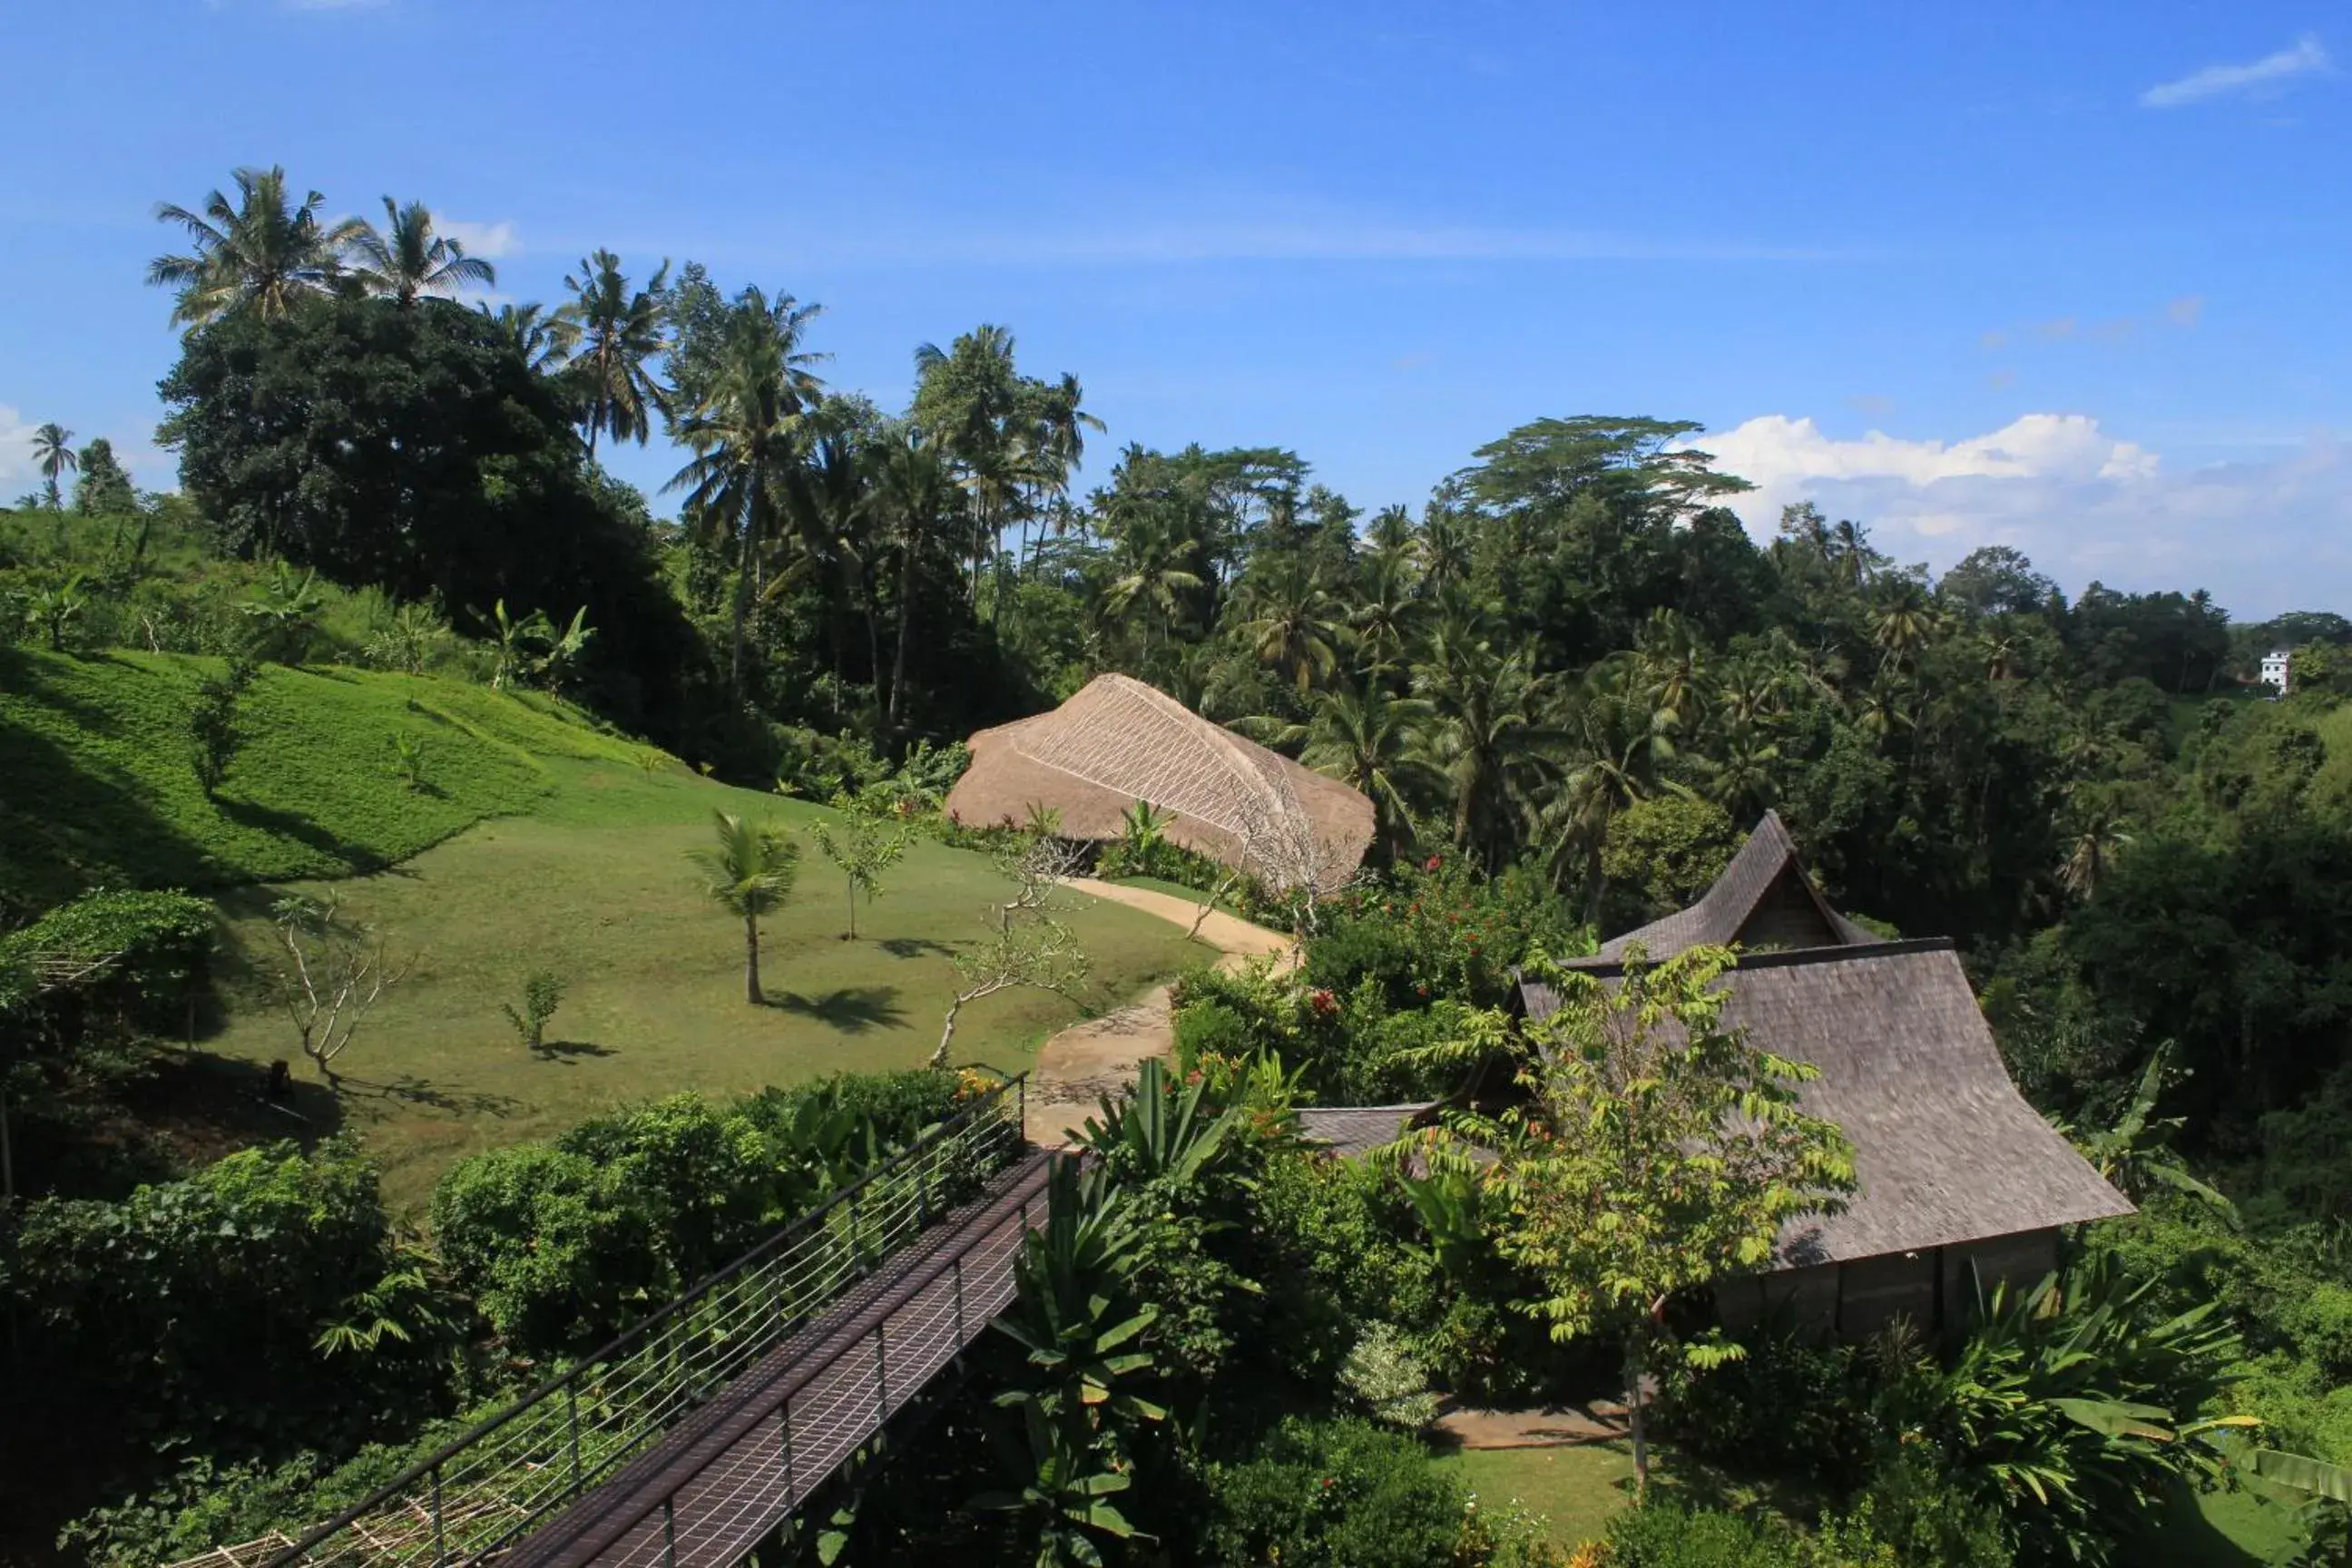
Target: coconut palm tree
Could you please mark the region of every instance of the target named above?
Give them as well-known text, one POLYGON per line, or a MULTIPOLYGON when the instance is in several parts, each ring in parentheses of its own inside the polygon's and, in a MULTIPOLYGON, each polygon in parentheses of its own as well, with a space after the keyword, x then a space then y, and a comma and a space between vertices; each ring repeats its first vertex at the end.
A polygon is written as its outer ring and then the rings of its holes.
POLYGON ((387 195, 382 199, 387 220, 383 229, 362 222, 350 239, 347 252, 352 263, 352 279, 365 294, 392 299, 404 307, 412 307, 422 294, 453 294, 470 283, 494 287, 497 270, 488 260, 467 256, 460 240, 436 233, 431 212, 419 201, 402 206, 387 195))
POLYGON ((1415 688, 1433 707, 1433 752, 1451 787, 1455 844, 1486 850, 1489 860, 1498 858, 1515 813, 1549 767, 1547 752, 1558 735, 1542 719, 1549 692, 1527 649, 1498 655, 1484 641, 1459 639, 1442 627, 1432 638, 1430 663, 1414 671, 1415 688))
POLYGON ((44 478, 46 502, 48 510, 54 512, 61 509, 59 479, 64 473, 79 468, 79 459, 71 446, 73 433, 53 421, 37 427, 32 439, 32 450, 37 468, 44 478))
POLYGON ((2072 811, 2068 855, 2060 870, 2061 880, 2070 891, 2085 900, 2095 897, 2103 876, 2118 853, 2134 842, 2124 817, 2114 803, 2095 792, 2086 792, 2078 798, 2072 811))
POLYGON ((927 562, 952 552, 950 538, 963 500, 940 444, 911 423, 898 426, 877 452, 869 503, 878 513, 898 563, 896 643, 887 711, 888 724, 895 730, 902 717, 908 651, 927 562))
POLYGON ((317 211, 324 197, 314 189, 292 204, 282 167, 235 171, 236 201, 215 188, 196 212, 168 203, 156 208, 157 220, 183 227, 193 244, 190 253, 158 257, 148 266, 148 283, 180 290, 173 324, 197 327, 247 308, 268 319, 282 316, 306 297, 331 290, 341 274, 341 256, 366 226, 355 218, 323 223, 317 211))
MULTIPOLYGON (((762 546, 774 529, 804 446, 803 420, 823 385, 806 367, 816 357, 800 349, 801 335, 816 307, 800 307, 787 295, 772 303, 753 288, 733 305, 710 381, 701 402, 677 423, 676 437, 697 455, 666 487, 686 491, 688 510, 728 529, 736 542, 738 575, 733 609, 730 692, 740 692, 746 623, 762 546)), ((575 368, 592 363, 593 347, 575 362, 575 368)))
POLYGON ((1297 731, 1305 742, 1300 760, 1310 767, 1349 784, 1373 802, 1382 847, 1392 857, 1410 846, 1414 803, 1440 795, 1446 781, 1423 755, 1424 728, 1433 717, 1432 705, 1420 698, 1393 698, 1375 682, 1360 687, 1339 686, 1318 694, 1311 718, 1297 731))
POLYGON ((1335 601, 1304 561, 1286 555, 1246 575, 1235 607, 1242 616, 1236 629, 1261 664, 1285 671, 1301 694, 1330 676, 1338 662, 1337 645, 1347 634, 1335 601))
POLYGON ((764 1003, 760 976, 760 920, 782 907, 793 891, 801 857, 800 843, 772 825, 752 825, 740 817, 719 811, 713 816, 717 840, 711 847, 691 853, 690 858, 704 871, 704 896, 745 921, 746 1000, 755 1006, 764 1003))
POLYGON ((1161 632, 1169 630, 1182 607, 1182 595, 1202 586, 1202 577, 1188 568, 1193 542, 1178 535, 1153 513, 1143 512, 1129 520, 1118 542, 1113 569, 1118 574, 1104 589, 1100 608, 1108 619, 1124 617, 1140 605, 1155 611, 1161 632))
POLYGON ((578 333, 577 354, 566 372, 577 398, 578 421, 585 431, 592 458, 600 434, 646 444, 656 414, 664 410, 664 394, 649 365, 667 346, 662 296, 669 265, 666 259, 646 289, 632 290, 616 255, 601 248, 581 261, 577 275, 567 275, 563 283, 574 295, 557 312, 578 333))
POLYGON ((563 369, 582 338, 578 324, 560 312, 550 312, 541 303, 502 304, 494 309, 485 301, 476 308, 496 329, 500 336, 533 372, 543 376, 556 374, 563 369))

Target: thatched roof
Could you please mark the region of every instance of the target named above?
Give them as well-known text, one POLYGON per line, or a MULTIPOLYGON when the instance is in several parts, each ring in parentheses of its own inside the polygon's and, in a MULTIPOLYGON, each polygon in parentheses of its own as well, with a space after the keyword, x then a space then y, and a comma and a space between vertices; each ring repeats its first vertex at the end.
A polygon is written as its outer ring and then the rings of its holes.
MULTIPOLYGON (((1821 1075, 1801 1090, 1807 1110, 1839 1123, 1854 1147, 1859 1189, 1843 1214, 1794 1222, 1781 1237, 1776 1268, 1786 1268, 1948 1246, 2131 1213, 2133 1208, 2023 1100, 2011 1082, 1950 942, 1939 939, 1823 947, 1745 957, 1728 976, 1725 1021, 1765 1050, 1811 1064, 1821 1075)), ((1529 982, 1521 990, 1529 1017, 1547 1017, 1559 1005, 1551 987, 1529 982)), ((1617 969, 1600 965, 1604 984, 1617 969)))
POLYGON ((946 809, 958 821, 976 826, 1024 822, 1033 803, 1058 810, 1064 835, 1104 841, 1120 837, 1122 815, 1139 800, 1174 815, 1166 830, 1171 840, 1286 889, 1308 880, 1328 890, 1344 882, 1359 864, 1375 829, 1371 803, 1360 793, 1204 720, 1162 692, 1125 676, 1105 673, 1051 712, 973 734, 971 764, 947 797, 946 809))
POLYGON ((1825 900, 1806 871, 1795 842, 1775 812, 1768 810, 1723 875, 1693 905, 1608 941, 1591 958, 1569 961, 1578 968, 1619 963, 1638 944, 1652 963, 1664 960, 1692 946, 1740 944, 1751 949, 1765 947, 1794 948, 1876 942, 1881 939, 1841 916, 1825 900))
POLYGON ((1364 1107, 1301 1107, 1297 1110, 1297 1129, 1302 1141, 1328 1150, 1343 1158, 1353 1158, 1394 1142, 1434 1107, 1430 1103, 1364 1107))

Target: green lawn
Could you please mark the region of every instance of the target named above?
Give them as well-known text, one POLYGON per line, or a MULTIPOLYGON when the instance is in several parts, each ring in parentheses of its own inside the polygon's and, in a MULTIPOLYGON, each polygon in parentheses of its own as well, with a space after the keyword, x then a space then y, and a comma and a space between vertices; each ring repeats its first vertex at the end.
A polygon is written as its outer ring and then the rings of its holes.
POLYGON ((1629 1443, 1612 1442, 1539 1447, 1470 1450, 1442 1456, 1433 1462, 1456 1472, 1484 1507, 1511 1500, 1547 1519, 1553 1539, 1566 1550, 1601 1534, 1612 1516, 1632 1503, 1633 1460, 1629 1443))
MULTIPOLYGON (((448 1162, 473 1150, 554 1133, 604 1106, 684 1089, 731 1092, 832 1071, 915 1065, 937 1044, 956 947, 978 938, 981 912, 1003 886, 987 858, 919 839, 845 942, 842 880, 809 843, 796 899, 766 926, 762 976, 772 1006, 743 1001, 740 923, 700 899, 687 852, 705 845, 715 808, 795 825, 823 815, 814 805, 709 783, 637 742, 600 731, 563 704, 453 682, 338 668, 264 670, 247 705, 250 738, 215 801, 205 798, 187 759, 186 714, 196 686, 218 662, 117 652, 79 658, 0 649, 0 902, 45 903, 100 879, 210 890, 228 916, 224 985, 230 1014, 207 1047, 245 1061, 291 1058, 299 1079, 312 1075, 268 989, 277 960, 266 911, 284 879, 331 877, 346 912, 379 925, 396 954, 420 954, 413 976, 381 1003, 338 1068, 352 1080, 340 1105, 306 1090, 300 1105, 319 1127, 340 1118, 382 1158, 394 1204, 413 1210, 448 1162), (543 1055, 526 1053, 499 1012, 543 966, 569 985, 543 1055), (427 790, 412 791, 393 764, 393 733, 424 740, 427 790)), ((1102 1012, 1205 954, 1169 921, 1071 894, 1094 970, 1090 1010, 1102 1012)), ((1088 1011, 1045 993, 1009 992, 971 1005, 960 1023, 956 1057, 1020 1068, 1046 1034, 1088 1011)))
MULTIPOLYGON (((1566 1550, 1601 1534, 1612 1516, 1632 1503, 1633 1462, 1628 1444, 1605 1443, 1560 1447, 1465 1451, 1440 1456, 1434 1463, 1456 1471, 1484 1506, 1511 1500, 1548 1519, 1553 1539, 1566 1550)), ((2295 1508, 2249 1490, 2179 1496, 2157 1528, 2132 1551, 2150 1568, 2258 1568, 2288 1561, 2302 1540, 2295 1508)), ((1810 1524, 1820 1501, 1739 1486, 1704 1469, 1685 1474, 1669 1451, 1654 1455, 1654 1483, 1667 1491, 1683 1491, 1718 1504, 1762 1503, 1788 1518, 1810 1524)))
MULTIPOLYGON (((699 898, 688 854, 706 843, 714 807, 796 825, 820 815, 818 807, 674 774, 650 777, 633 766, 551 763, 551 795, 533 816, 487 822, 383 873, 335 883, 347 911, 379 925, 397 953, 421 954, 413 976, 382 1003, 338 1068, 352 1079, 342 1110, 385 1163, 387 1192, 397 1206, 416 1206, 448 1162, 483 1147, 550 1135, 604 1106, 681 1089, 731 1092, 837 1070, 916 1066, 935 1047, 950 987, 952 951, 980 935, 980 913, 1003 886, 986 858, 919 840, 887 880, 883 899, 860 910, 858 940, 845 942, 842 880, 810 845, 793 901, 763 927, 763 984, 772 1005, 754 1009, 742 999, 741 924, 699 898), (570 986, 541 1056, 525 1051, 499 1011, 538 967, 554 970, 570 986)), ((1176 926, 1134 910, 1071 895, 1093 967, 1093 1011, 1106 1010, 1203 954, 1176 926)), ((295 1054, 291 1030, 267 1005, 264 980, 273 961, 265 889, 226 894, 236 1008, 213 1048, 256 1062, 295 1054)), ((969 1006, 958 1026, 957 1058, 1023 1068, 1045 1036, 1087 1011, 1047 993, 1007 992, 969 1006)))

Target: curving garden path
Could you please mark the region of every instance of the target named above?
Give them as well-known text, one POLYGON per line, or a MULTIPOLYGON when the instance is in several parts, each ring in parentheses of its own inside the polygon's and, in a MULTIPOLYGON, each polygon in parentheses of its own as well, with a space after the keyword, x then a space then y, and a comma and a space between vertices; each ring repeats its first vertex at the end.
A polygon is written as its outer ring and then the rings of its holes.
MULTIPOLYGON (((1108 1015, 1067 1027, 1045 1042, 1032 1073, 1027 1119, 1032 1139, 1047 1147, 1072 1142, 1088 1117, 1099 1113, 1099 1099, 1130 1086, 1140 1062, 1172 1051, 1171 986, 1161 984, 1108 1015)), ((1217 968, 1234 973, 1260 959, 1295 962, 1296 939, 1214 910, 1202 921, 1197 938, 1221 952, 1217 968)), ((1092 897, 1120 903, 1190 929, 1200 911, 1197 902, 1170 894, 1089 879, 1070 879, 1066 885, 1092 897)))

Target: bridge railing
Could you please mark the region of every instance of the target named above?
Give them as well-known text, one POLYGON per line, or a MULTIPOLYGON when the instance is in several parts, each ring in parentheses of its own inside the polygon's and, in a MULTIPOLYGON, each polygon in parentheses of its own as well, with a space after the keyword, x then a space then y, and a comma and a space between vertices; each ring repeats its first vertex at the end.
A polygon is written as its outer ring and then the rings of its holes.
POLYGON ((765 1355, 946 1211, 971 1197, 1024 1148, 1025 1073, 985 1091, 851 1185, 562 1373, 554 1376, 407 1470, 377 1492, 266 1559, 267 1568, 438 1568, 478 1563, 507 1547, 550 1513, 572 1502, 765 1355))

